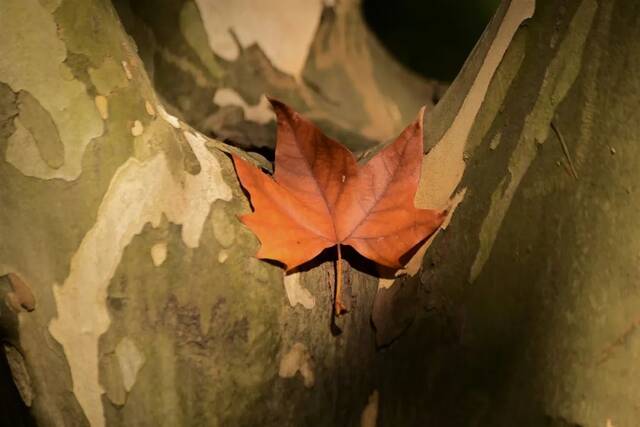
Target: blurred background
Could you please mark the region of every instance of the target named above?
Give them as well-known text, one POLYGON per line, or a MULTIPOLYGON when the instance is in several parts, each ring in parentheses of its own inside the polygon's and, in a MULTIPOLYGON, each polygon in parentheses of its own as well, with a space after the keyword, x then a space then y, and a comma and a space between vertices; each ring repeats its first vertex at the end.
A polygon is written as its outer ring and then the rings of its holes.
POLYGON ((389 52, 407 67, 424 76, 451 83, 499 5, 499 0, 397 0, 391 3, 385 0, 364 0, 363 5, 364 14, 369 26, 389 52), (406 43, 413 39, 416 43, 406 43))

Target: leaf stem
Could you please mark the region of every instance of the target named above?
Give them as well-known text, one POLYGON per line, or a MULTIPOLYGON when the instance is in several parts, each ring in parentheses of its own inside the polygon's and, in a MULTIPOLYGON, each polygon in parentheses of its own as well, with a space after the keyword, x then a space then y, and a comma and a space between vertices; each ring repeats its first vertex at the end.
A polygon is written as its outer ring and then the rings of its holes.
POLYGON ((343 305, 342 300, 343 275, 342 272, 342 261, 341 246, 339 243, 337 246, 336 277, 336 283, 335 306, 335 312, 337 316, 338 316, 347 312, 346 307, 343 305))

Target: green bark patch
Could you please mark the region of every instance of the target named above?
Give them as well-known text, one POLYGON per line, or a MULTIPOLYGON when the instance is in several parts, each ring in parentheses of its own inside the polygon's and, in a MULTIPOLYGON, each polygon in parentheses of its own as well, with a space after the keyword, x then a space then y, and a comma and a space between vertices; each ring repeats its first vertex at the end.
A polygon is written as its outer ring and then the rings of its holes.
POLYGON ((277 366, 273 360, 279 348, 277 314, 283 298, 282 288, 272 284, 278 282, 279 269, 251 258, 256 246, 255 238, 235 220, 229 225, 235 236, 231 250, 216 239, 214 219, 223 208, 228 216, 238 209, 232 205, 216 202, 202 235, 202 244, 194 250, 185 246, 180 236, 180 227, 165 222, 158 228, 147 226, 127 247, 109 288, 109 306, 112 320, 111 329, 100 339, 102 380, 109 399, 105 404, 106 415, 112 425, 147 423, 161 426, 194 424, 211 425, 236 425, 236 421, 263 399, 261 386, 276 375, 277 366), (114 354, 123 337, 133 340, 145 360, 130 391, 123 391, 124 378, 120 364, 120 375, 113 375, 114 354), (157 267, 149 254, 152 246, 160 242, 166 245, 166 260, 157 267), (227 251, 228 256, 220 262, 220 251, 227 251), (156 407, 164 407, 163 412, 155 411, 156 407))
POLYGON ((51 168, 57 168, 63 165, 64 159, 64 146, 61 141, 56 127, 50 115, 34 97, 28 91, 21 91, 18 95, 19 116, 18 118, 22 124, 29 132, 37 145, 40 156, 51 168))
POLYGON ((113 15, 113 9, 104 2, 92 1, 85 1, 63 0, 54 12, 55 20, 58 26, 58 34, 64 41, 69 51, 86 56, 94 67, 100 66, 105 58, 116 52, 121 52, 124 48, 119 44, 124 41, 118 24, 113 15))
POLYGON ((96 68, 88 68, 88 72, 90 76, 91 81, 99 94, 105 95, 109 95, 113 90, 123 88, 128 84, 127 78, 124 70, 122 64, 118 62, 112 57, 106 57, 100 66, 96 68))

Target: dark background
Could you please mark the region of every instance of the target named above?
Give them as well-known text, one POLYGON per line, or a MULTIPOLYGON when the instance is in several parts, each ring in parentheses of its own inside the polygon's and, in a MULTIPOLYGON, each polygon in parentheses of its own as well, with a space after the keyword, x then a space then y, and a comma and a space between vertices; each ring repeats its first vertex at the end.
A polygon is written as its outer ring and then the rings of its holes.
POLYGON ((427 77, 449 82, 454 79, 499 4, 500 0, 363 0, 364 15, 369 26, 389 52, 407 67, 427 77))

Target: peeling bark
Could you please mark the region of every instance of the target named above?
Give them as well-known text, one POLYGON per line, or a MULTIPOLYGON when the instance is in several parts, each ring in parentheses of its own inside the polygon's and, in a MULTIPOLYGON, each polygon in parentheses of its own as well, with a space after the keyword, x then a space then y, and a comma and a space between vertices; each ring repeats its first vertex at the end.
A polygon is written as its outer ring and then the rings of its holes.
MULTIPOLYGON (((640 246, 637 230, 639 138, 640 6, 631 0, 551 2, 522 0, 505 1, 456 80, 426 120, 424 185, 415 202, 424 206, 455 206, 444 229, 420 252, 403 277, 391 278, 353 254, 347 254, 351 312, 334 323, 331 311, 333 272, 331 258, 321 257, 298 276, 285 278, 280 268, 253 258, 259 242, 236 218, 250 208, 226 153, 242 153, 241 147, 267 154, 275 139, 275 129, 263 101, 265 93, 282 99, 318 123, 327 133, 365 154, 376 150, 443 90, 443 85, 415 77, 394 63, 364 26, 356 1, 319 2, 303 65, 272 51, 272 41, 238 28, 233 56, 221 53, 212 18, 199 1, 115 1, 115 7, 98 0, 6 0, 0 18, 0 174, 0 296, 16 310, 0 307, 0 337, 8 359, 0 359, 0 369, 16 378, 10 390, 24 402, 14 424, 29 425, 31 415, 41 426, 216 425, 379 425, 521 425, 634 426, 639 418, 636 357, 640 295, 635 284, 640 246)), ((255 152, 243 154, 268 167, 270 162, 255 152)))

